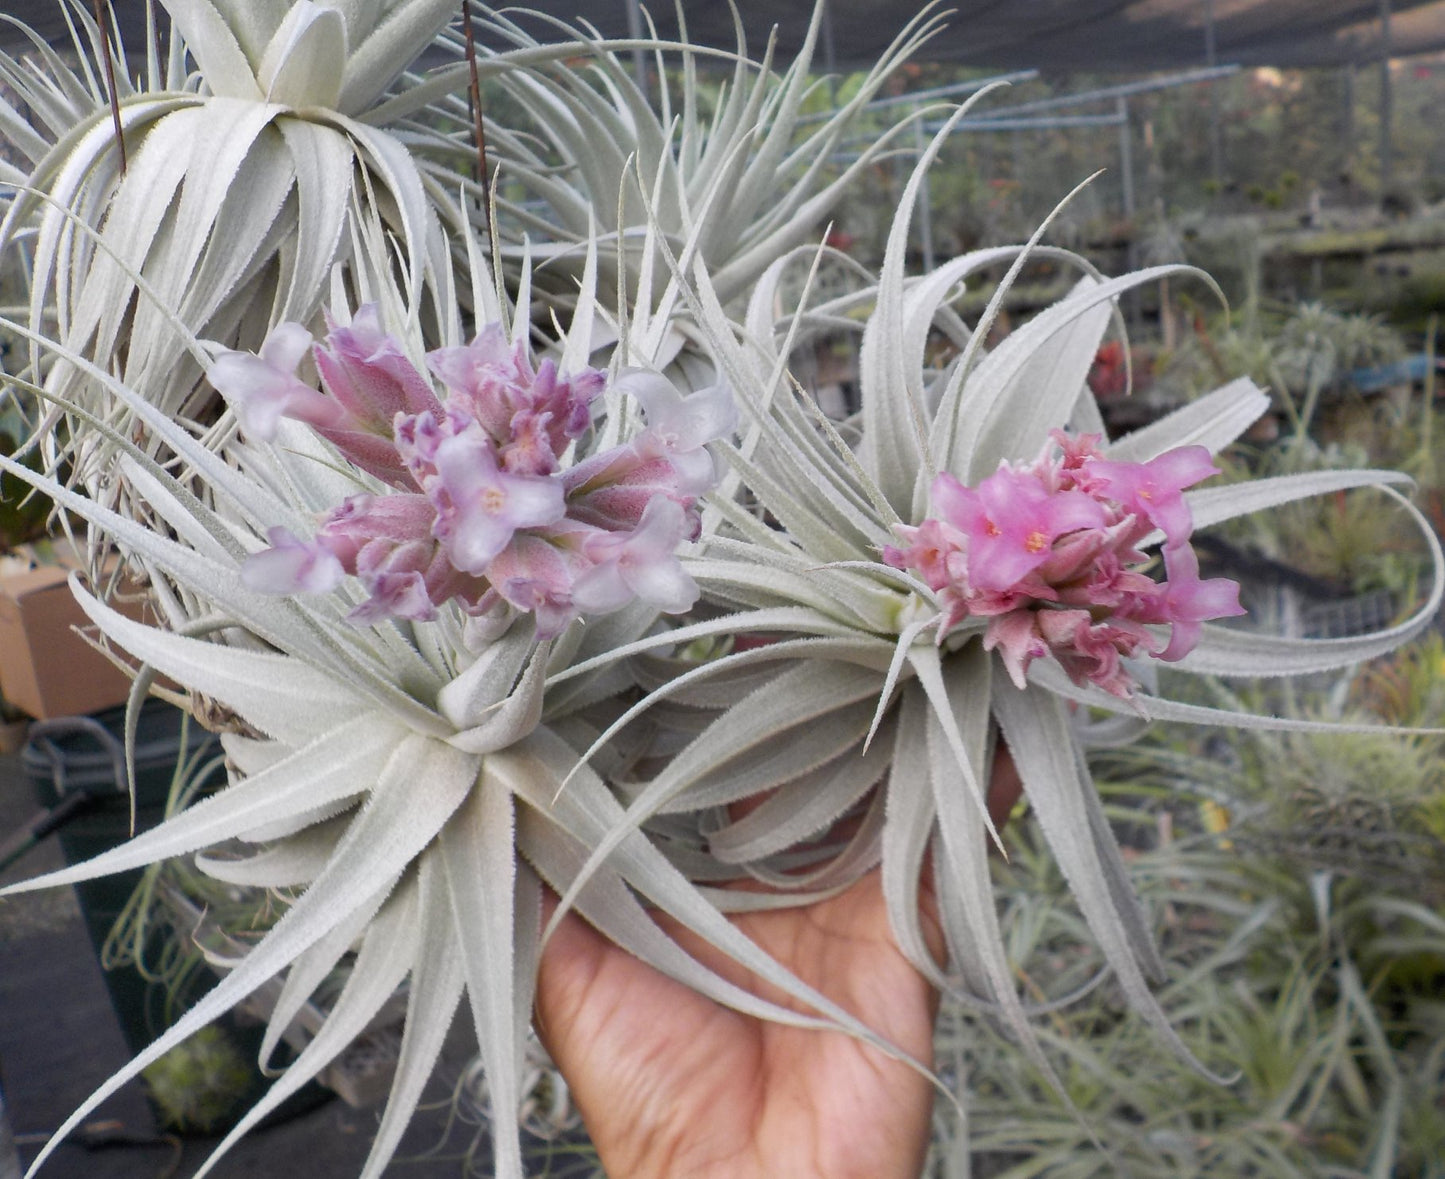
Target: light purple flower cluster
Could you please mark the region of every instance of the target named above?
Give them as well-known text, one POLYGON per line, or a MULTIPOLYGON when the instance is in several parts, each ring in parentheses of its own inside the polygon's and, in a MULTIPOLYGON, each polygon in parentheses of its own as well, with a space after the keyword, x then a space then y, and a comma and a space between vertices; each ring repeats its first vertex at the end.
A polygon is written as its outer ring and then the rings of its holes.
POLYGON ((984 648, 998 650, 1014 683, 1022 689, 1030 661, 1052 654, 1076 684, 1092 683, 1123 699, 1136 687, 1122 661, 1143 652, 1168 661, 1180 659, 1197 644, 1202 621, 1241 614, 1237 584, 1227 579, 1200 580, 1198 558, 1189 542, 1194 522, 1181 491, 1217 472, 1207 449, 1197 446, 1175 448, 1145 463, 1109 461, 1098 450, 1099 435, 1072 437, 1058 430, 1037 462, 1024 468, 1005 464, 972 489, 945 472, 930 488, 937 516, 895 529, 907 547, 885 546, 882 559, 896 568, 912 570, 935 592, 941 611, 939 639, 966 618, 988 618, 984 648), (1164 578, 1157 580, 1143 570, 1149 558, 1136 547, 1155 530, 1163 533, 1164 578), (1167 643, 1149 628, 1160 623, 1171 627, 1167 643))
POLYGON ((505 604, 535 615, 538 636, 555 635, 578 615, 608 613, 639 597, 668 613, 688 610, 699 591, 677 558, 678 545, 698 535, 697 498, 714 485, 717 473, 705 444, 730 432, 736 421, 731 396, 720 386, 683 396, 660 375, 633 371, 613 386, 635 396, 648 425, 626 443, 567 465, 592 423, 591 403, 605 389, 605 374, 591 368, 564 378, 550 359, 533 366, 525 343, 509 344, 500 326, 487 326, 472 343, 428 353, 426 366, 446 391, 443 398, 382 327, 376 306, 368 304, 346 326, 331 321, 320 344, 298 323, 277 326, 257 354, 229 352, 218 357, 208 375, 252 436, 273 438, 282 416, 306 422, 353 463, 391 488, 387 493, 353 495, 324 516, 314 538, 303 541, 281 527, 268 532, 271 547, 247 559, 241 577, 254 590, 278 593, 329 592, 347 575, 359 578, 370 596, 351 616, 363 622, 387 617, 429 620, 441 604, 455 599, 470 614, 486 613, 505 604), (309 348, 323 389, 311 387, 295 374, 309 348))

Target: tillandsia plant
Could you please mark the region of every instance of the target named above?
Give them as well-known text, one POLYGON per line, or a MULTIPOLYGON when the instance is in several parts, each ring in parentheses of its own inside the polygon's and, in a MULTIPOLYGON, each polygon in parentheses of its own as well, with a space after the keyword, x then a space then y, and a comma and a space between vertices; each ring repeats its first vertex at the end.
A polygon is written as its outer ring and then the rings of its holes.
MULTIPOLYGON (((582 288, 574 329, 534 362, 526 311, 484 299, 486 326, 423 357, 395 289, 346 320, 340 307, 324 341, 311 347, 294 325, 279 325, 259 354, 213 351, 207 368, 251 427, 220 456, 79 354, 61 353, 179 454, 208 489, 209 506, 129 439, 94 421, 168 535, 30 473, 149 573, 171 631, 131 623, 76 584, 84 609, 114 643, 156 671, 233 714, 225 741, 238 781, 111 853, 20 887, 56 885, 194 852, 206 873, 236 885, 296 891, 287 912, 203 999, 78 1110, 55 1141, 116 1087, 280 972, 287 974, 261 1053, 268 1060, 294 1015, 355 946, 357 956, 323 1030, 220 1146, 215 1157, 340 1053, 404 981, 409 981, 406 1030, 390 1101, 364 1174, 377 1175, 394 1150, 464 993, 468 995, 496 1109, 514 1109, 538 955, 541 882, 565 892, 588 851, 622 820, 622 804, 579 757, 634 683, 608 656, 647 634, 660 610, 687 610, 697 591, 673 555, 692 532, 699 493, 716 478, 706 443, 731 425, 724 391, 679 392, 657 374, 604 374, 585 365, 593 291, 582 288), (309 350, 323 388, 294 374, 309 350)), ((840 1027, 893 1051, 858 1020, 794 980, 732 926, 682 870, 688 855, 640 836, 578 898, 578 910, 612 939, 725 1004, 802 1026, 840 1027), (700 965, 645 914, 644 900, 750 967, 814 1015, 762 1000, 700 965)), ((498 1174, 523 1174, 516 1132, 497 1127, 498 1174)))
MULTIPOLYGON (((484 57, 479 66, 518 124, 487 118, 485 138, 500 183, 496 196, 498 226, 508 250, 520 249, 524 234, 540 265, 535 279, 557 299, 568 300, 593 238, 619 241, 599 257, 605 285, 623 279, 634 302, 648 304, 660 297, 669 275, 659 251, 645 244, 658 230, 675 253, 695 253, 704 260, 720 297, 729 302, 744 295, 764 269, 784 251, 820 233, 827 216, 863 172, 883 158, 907 119, 865 145, 845 168, 829 166, 860 113, 943 22, 936 5, 924 6, 838 106, 809 117, 826 92, 812 71, 825 5, 816 2, 805 38, 784 72, 774 72, 771 40, 760 61, 752 61, 740 18, 735 17, 737 44, 733 56, 710 51, 714 65, 731 65, 731 75, 711 90, 698 83, 701 50, 685 49, 673 71, 660 43, 648 44, 658 81, 655 99, 630 67, 612 53, 590 53, 583 69, 566 60, 526 71, 506 68, 507 56, 539 55, 545 49, 521 24, 498 12, 479 24, 491 41, 512 46, 506 55, 484 57), (669 72, 681 79, 675 110, 667 82, 669 72)), ((425 174, 452 188, 468 169, 469 144, 412 119, 398 133, 421 148, 425 174)), ((468 112, 460 96, 441 97, 435 106, 465 124, 468 112)), ((444 38, 458 55, 465 49, 460 33, 451 29, 444 38)))
POLYGON ((898 945, 934 984, 1004 1016, 1040 1065, 990 894, 988 783, 999 743, 1010 751, 1031 808, 1112 971, 1132 1004, 1183 1050, 1147 985, 1163 968, 1083 757, 1085 743, 1126 740, 1154 720, 1242 727, 1323 728, 1305 721, 1199 707, 1158 691, 1155 658, 1180 671, 1215 676, 1281 676, 1349 666, 1419 634, 1441 605, 1445 574, 1439 542, 1419 512, 1391 489, 1409 482, 1391 471, 1335 470, 1194 489, 1215 470, 1211 459, 1267 409, 1267 397, 1247 379, 1234 382, 1133 434, 1109 441, 1085 377, 1124 290, 1189 268, 1164 266, 1105 281, 1082 260, 1037 244, 969 253, 916 280, 904 277, 910 208, 941 135, 906 189, 875 286, 777 321, 780 285, 788 265, 832 265, 825 250, 781 259, 759 281, 742 331, 726 314, 701 264, 690 267, 691 309, 748 423, 731 456, 735 494, 714 497, 704 555, 688 567, 722 617, 680 628, 670 642, 738 632, 763 638, 698 668, 673 661, 647 708, 669 695, 712 716, 656 777, 632 785, 628 820, 597 847, 574 890, 649 818, 760 794, 767 800, 743 818, 717 817, 708 844, 713 855, 781 889, 835 888, 878 865, 898 945), (1200 577, 1191 530, 1306 497, 1357 488, 1374 488, 1417 525, 1435 571, 1429 595, 1403 623, 1350 639, 1303 641, 1215 624, 1240 612, 1233 584, 1200 577), (861 330, 861 439, 850 443, 789 380, 790 353, 820 331, 861 330), (1076 290, 989 349, 983 347, 1009 284, 1029 257, 1043 254, 1081 269, 1076 290), (1012 262, 979 324, 964 325, 948 302, 968 279, 1012 262), (946 961, 928 951, 918 904, 928 864, 939 884, 946 961), (936 330, 955 344, 952 362, 934 370, 925 345, 936 330), (747 692, 722 702, 708 682, 732 674, 747 692))
MULTIPOLYGON (((394 1083, 365 1174, 376 1175, 390 1157, 465 995, 497 1111, 515 1111, 540 948, 543 883, 617 945, 709 997, 750 1015, 852 1035, 898 1058, 898 1048, 785 970, 727 919, 729 910, 826 898, 878 865, 898 945, 926 978, 1004 1015, 1042 1065, 1004 949, 991 892, 984 782, 1000 739, 1011 750, 1042 828, 1128 997, 1172 1037, 1144 977, 1161 965, 1079 750, 1083 737, 1122 738, 1149 719, 1283 724, 1182 705, 1155 691, 1151 656, 1197 672, 1282 673, 1352 663, 1415 633, 1441 601, 1441 550, 1430 600, 1401 627, 1348 642, 1300 644, 1213 626, 1236 609, 1229 586, 1198 576, 1192 529, 1307 494, 1403 482, 1387 472, 1327 472, 1211 491, 1212 458, 1262 410, 1264 394, 1242 381, 1127 439, 1106 440, 1084 380, 1119 294, 1168 270, 1105 281, 1084 266, 1077 291, 987 351, 993 308, 970 329, 948 304, 962 280, 1043 247, 983 251, 906 281, 907 211, 897 216, 878 281, 779 323, 774 310, 794 257, 792 218, 753 235, 738 270, 706 247, 742 176, 780 146, 751 128, 776 110, 764 100, 729 109, 742 130, 685 194, 679 169, 640 162, 638 251, 609 231, 610 177, 574 186, 587 219, 575 289, 544 309, 533 270, 425 183, 417 216, 453 235, 399 260, 393 210, 358 198, 341 217, 345 265, 313 272, 301 306, 328 307, 324 321, 260 295, 254 339, 201 339, 187 308, 238 297, 208 268, 159 284, 134 257, 114 267, 125 292, 229 406, 213 435, 199 438, 138 359, 120 364, 96 333, 10 324, 67 379, 23 383, 68 416, 76 441, 114 454, 88 495, 2 457, 0 468, 45 490, 149 578, 164 628, 129 621, 78 582, 80 602, 108 639, 138 660, 137 699, 160 672, 225 721, 234 782, 116 851, 20 887, 41 888, 188 854, 218 880, 291 894, 285 913, 209 994, 67 1121, 61 1137, 117 1086, 274 976, 286 976, 262 1049, 267 1060, 294 1015, 343 962, 351 965, 326 1023, 220 1151, 335 1057, 404 982, 408 1015, 394 1083), (788 384, 792 350, 820 325, 856 324, 863 315, 861 438, 850 443, 788 384), (703 966, 651 913, 730 956, 787 1003, 765 1000, 703 966), (946 952, 930 953, 919 916, 921 876, 932 851, 946 952), (957 359, 937 373, 923 359, 933 326, 957 345, 957 359), (654 258, 667 268, 661 296, 650 293, 654 258), (758 275, 746 307, 728 301, 758 275), (433 256, 432 286, 411 281, 433 256), (769 890, 714 888, 742 878, 769 890)), ((336 12, 237 6, 222 63, 249 64, 289 21, 309 54, 334 45, 336 12)), ((590 87, 561 86, 581 124, 616 124, 616 62, 590 87)), ((62 217, 97 260, 105 232, 145 210, 117 196, 104 232, 62 217)), ((178 206, 155 209, 157 241, 191 227, 183 185, 178 206)), ((518 1137, 498 1121, 498 1174, 522 1175, 518 1137)), ((257 120, 303 115, 248 97, 257 120)), ((902 202, 910 208, 931 152, 902 202)))
MULTIPOLYGON (((209 424, 204 405, 214 397, 168 320, 177 316, 198 336, 254 347, 275 321, 312 318, 325 292, 331 266, 353 248, 344 226, 352 203, 384 214, 401 247, 412 284, 421 290, 445 262, 445 244, 412 157, 371 113, 455 12, 450 0, 379 0, 333 7, 306 0, 165 0, 171 35, 164 55, 157 46, 156 10, 149 6, 140 76, 131 80, 118 24, 103 29, 80 0, 62 0, 75 32, 76 65, 40 41, 28 58, 0 57, 0 73, 34 115, 30 120, 8 105, 0 109, 0 128, 33 164, 30 174, 9 177, 22 188, 0 227, 0 242, 34 230, 31 326, 55 323, 54 334, 70 348, 117 372, 167 413, 209 424)), ((66 399, 83 399, 88 380, 64 361, 35 348, 31 364, 49 368, 48 385, 66 399)))
MULTIPOLYGON (((170 21, 170 44, 159 52, 155 9, 149 7, 141 76, 128 78, 120 29, 98 26, 83 0, 60 0, 71 16, 78 66, 38 40, 31 58, 0 57, 0 73, 36 118, 0 102, 0 128, 34 165, 6 177, 23 190, 0 224, 0 245, 34 230, 33 329, 55 321, 66 346, 112 368, 170 415, 190 419, 217 445, 230 424, 215 422, 213 392, 167 322, 177 316, 194 335, 253 350, 279 321, 313 323, 326 296, 331 269, 356 249, 345 223, 353 204, 384 221, 415 295, 413 309, 434 346, 451 263, 437 216, 485 218, 486 202, 457 204, 457 189, 478 189, 466 102, 447 100, 468 85, 468 63, 443 64, 424 77, 411 72, 424 49, 460 44, 440 37, 460 12, 459 0, 382 0, 333 5, 312 0, 154 0, 170 21)), ((571 300, 595 224, 623 233, 642 222, 640 195, 628 197, 631 222, 618 222, 620 193, 645 191, 669 210, 670 230, 680 246, 691 236, 735 292, 780 251, 814 229, 840 197, 847 177, 826 180, 822 163, 862 105, 937 22, 922 18, 903 33, 857 97, 798 146, 791 141, 809 84, 806 53, 781 80, 746 59, 740 34, 733 91, 706 130, 690 88, 676 140, 612 53, 594 41, 541 45, 498 15, 485 25, 513 48, 487 53, 475 67, 520 99, 554 149, 538 154, 515 128, 492 127, 493 158, 508 179, 551 202, 554 216, 540 219, 519 202, 501 204, 518 265, 526 248, 565 253, 548 284, 571 300), (599 84, 565 61, 580 52, 589 55, 599 84)), ((39 348, 30 357, 57 395, 83 401, 86 380, 39 348)), ((76 467, 82 478, 109 461, 103 445, 76 467)), ((638 259, 619 249, 608 254, 635 273, 638 259)), ((854 175, 885 147, 881 141, 849 170, 854 175)))

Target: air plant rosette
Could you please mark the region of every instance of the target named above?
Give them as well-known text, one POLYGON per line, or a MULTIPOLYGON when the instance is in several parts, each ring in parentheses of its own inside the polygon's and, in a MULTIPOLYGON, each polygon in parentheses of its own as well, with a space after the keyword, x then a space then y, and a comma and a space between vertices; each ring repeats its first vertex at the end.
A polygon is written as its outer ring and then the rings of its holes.
MULTIPOLYGON (((287 911, 200 1002, 75 1113, 35 1163, 115 1088, 272 978, 285 975, 261 1053, 266 1062, 295 1014, 342 965, 346 978, 324 1025, 212 1159, 330 1063, 404 984, 408 1012, 393 1086, 364 1175, 388 1163, 465 997, 495 1111, 517 1110, 540 944, 542 886, 631 953, 737 1010, 897 1049, 776 964, 728 922, 729 909, 809 902, 879 868, 898 945, 929 980, 1001 1017, 1047 1073, 1009 962, 989 876, 988 770, 1001 740, 1012 752, 1034 815, 1127 998, 1186 1056, 1147 985, 1163 968, 1083 759, 1087 741, 1126 739, 1152 720, 1309 728, 1307 723, 1192 707, 1157 691, 1154 660, 1197 674, 1278 675, 1350 665, 1416 635, 1439 606, 1445 559, 1413 507, 1437 569, 1430 596, 1404 624, 1355 639, 1299 642, 1215 624, 1239 610, 1231 585, 1199 576, 1192 530, 1309 495, 1405 483, 1389 471, 1331 471, 1210 489, 1213 458, 1266 409, 1264 393, 1239 380, 1131 436, 1107 439, 1085 379, 1121 293, 1185 267, 1104 279, 1077 257, 1033 243, 966 255, 916 279, 903 274, 908 214, 941 136, 905 191, 877 281, 775 320, 796 267, 842 265, 825 250, 798 250, 792 223, 749 247, 750 300, 735 305, 735 271, 705 255, 740 169, 699 167, 701 195, 673 188, 678 170, 633 174, 647 215, 624 245, 590 229, 565 298, 548 295, 526 261, 479 242, 459 207, 433 193, 456 270, 399 282, 382 209, 349 212, 350 257, 329 281, 325 321, 278 319, 258 341, 203 342, 150 283, 135 286, 230 410, 201 430, 78 340, 12 324, 73 383, 26 382, 66 415, 76 444, 114 457, 84 494, 2 457, 0 468, 44 489, 149 578, 165 627, 130 622, 77 580, 76 595, 101 632, 138 662, 137 700, 159 672, 226 716, 232 784, 111 853, 16 888, 48 887, 187 854, 219 881, 289 896, 287 911), (818 329, 860 329, 863 412, 849 441, 789 382, 789 357, 818 329), (1027 258, 1044 254, 1080 269, 1078 288, 990 349, 982 347, 1005 290, 1027 258), (652 918, 662 912, 791 998, 795 1011, 761 999, 700 965, 652 918), (961 285, 1002 262, 1014 265, 979 323, 967 326, 950 305, 961 285), (919 923, 919 882, 933 860, 947 956, 930 954, 919 923), (936 329, 956 346, 947 368, 929 368, 926 345, 936 329), (679 234, 663 227, 656 208, 689 208, 679 234), (622 282, 598 281, 608 249, 622 282), (767 890, 715 887, 742 878, 767 890)), ((496 1125, 498 1175, 524 1173, 517 1134, 496 1125)), ((614 91, 576 87, 574 111, 611 110, 614 91)), ((727 155, 739 167, 772 141, 743 130, 727 155)), ((585 46, 606 78, 625 73, 605 47, 585 46)))
POLYGON ((877 285, 774 321, 788 269, 832 264, 825 251, 795 251, 764 274, 744 315, 747 344, 710 290, 704 267, 693 267, 692 310, 749 423, 731 452, 731 484, 709 505, 717 526, 690 572, 725 618, 680 629, 670 642, 740 628, 768 634, 770 642, 687 671, 655 689, 650 709, 733 666, 748 691, 638 790, 627 822, 592 854, 593 869, 645 822, 705 798, 717 802, 770 790, 758 810, 710 830, 711 853, 780 889, 828 890, 878 865, 899 945, 926 977, 1005 1019, 1041 1067, 990 893, 987 782, 998 741, 1007 743, 1037 820, 1112 971, 1132 1004, 1182 1051, 1147 983, 1163 973, 1083 757, 1088 744, 1127 741, 1152 721, 1322 730, 1330 725, 1200 707, 1158 692, 1154 657, 1185 673, 1250 677, 1307 674, 1366 660, 1421 632, 1441 603, 1441 547, 1418 512, 1391 489, 1409 481, 1388 471, 1328 471, 1192 489, 1213 471, 1212 459, 1268 409, 1266 395, 1240 379, 1131 435, 1108 441, 1085 378, 1123 291, 1191 268, 1164 266, 1106 281, 1081 259, 1037 244, 978 251, 913 280, 902 269, 913 197, 930 161, 925 157, 903 197, 877 285), (1310 496, 1375 487, 1416 523, 1436 569, 1431 592, 1407 620, 1380 632, 1346 639, 1302 641, 1213 623, 1240 612, 1233 583, 1199 577, 1191 530, 1310 496), (789 381, 790 351, 842 325, 861 334, 861 438, 850 444, 789 381), (1076 291, 985 352, 982 344, 1010 283, 1031 255, 1079 267, 1076 291), (940 897, 948 961, 928 954, 918 912, 920 880, 929 859, 947 884, 940 897), (948 306, 964 282, 1009 261, 1011 268, 977 325, 961 324, 948 306), (952 338, 957 356, 942 370, 928 368, 924 348, 935 329, 952 338), (864 817, 831 844, 826 836, 841 814, 864 817), (778 670, 747 681, 740 669, 768 663, 778 670), (800 872, 795 848, 809 848, 810 870, 800 872))

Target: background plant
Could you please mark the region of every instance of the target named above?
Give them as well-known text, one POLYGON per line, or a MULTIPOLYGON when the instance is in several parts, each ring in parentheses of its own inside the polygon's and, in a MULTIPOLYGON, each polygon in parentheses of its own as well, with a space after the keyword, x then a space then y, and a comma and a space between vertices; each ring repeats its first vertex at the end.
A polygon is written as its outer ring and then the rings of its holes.
MULTIPOLYGON (((1147 753, 1099 754, 1095 767, 1114 820, 1129 834, 1131 877, 1146 898, 1172 979, 1159 996, 1186 1043, 1215 1069, 1239 1079, 1220 1088, 1149 1048, 1140 1026, 1127 1018, 1112 984, 1042 1018, 1040 1032, 1080 1118, 988 1026, 965 1009, 946 1005, 939 1041, 970 1092, 967 1144, 946 1117, 933 1172, 941 1176, 1202 1175, 1437 1176, 1445 1121, 1437 1101, 1445 1065, 1437 988, 1445 963, 1445 927, 1429 897, 1440 895, 1441 844, 1414 839, 1395 871, 1323 860, 1307 835, 1287 782, 1277 789, 1250 758, 1227 770, 1188 736, 1154 735, 1147 753), (1219 820, 1221 793, 1230 809, 1219 820)), ((1070 991, 1092 965, 1074 936, 1072 915, 1058 904, 1063 884, 1047 857, 1040 856, 1037 830, 1026 815, 1009 830, 1009 859, 994 862, 1022 979, 1039 1001, 1070 991)), ((1331 750, 1287 737, 1254 735, 1241 744, 1288 744, 1300 779, 1331 764, 1331 750)), ((1370 795, 1369 779, 1353 784, 1356 798, 1370 795)), ((1408 762, 1410 738, 1392 738, 1408 762)))

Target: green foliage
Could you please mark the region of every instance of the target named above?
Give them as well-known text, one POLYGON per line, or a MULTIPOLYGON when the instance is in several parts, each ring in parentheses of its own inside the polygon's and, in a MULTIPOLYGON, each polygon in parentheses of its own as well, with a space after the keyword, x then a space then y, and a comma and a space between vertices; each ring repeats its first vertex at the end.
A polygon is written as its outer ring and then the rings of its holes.
MULTIPOLYGON (((972 1174, 990 1179, 1127 1175, 1141 1179, 1225 1176, 1436 1179, 1445 1174, 1445 1110, 1438 1101, 1445 1077, 1445 831, 1438 823, 1445 810, 1445 640, 1432 633, 1343 682, 1332 711, 1320 692, 1213 687, 1232 704, 1296 717, 1430 729, 1386 734, 1245 731, 1230 740, 1179 730, 1153 730, 1138 746, 1098 753, 1091 758, 1113 821, 1129 841, 1130 876, 1150 912, 1170 979, 1159 995, 1187 1046, 1228 1083, 1216 1082, 1155 1050, 1142 1024, 1128 1016, 1109 982, 1044 1017, 1045 1038, 1078 1116, 1019 1059, 991 1022, 946 1001, 938 1040, 940 1060, 966 1083, 970 1146, 940 1109, 934 1175, 954 1176, 960 1155, 971 1155, 972 1174)), ((1086 943, 1035 825, 1026 817, 1008 832, 1008 860, 995 860, 994 874, 1019 976, 1037 1001, 1076 993, 1100 963, 1086 943)))
POLYGON ((165 1126, 176 1131, 212 1131, 236 1113, 236 1105, 250 1092, 254 1071, 239 1049, 220 1026, 209 1025, 159 1058, 141 1073, 148 1092, 165 1126))
MULTIPOLYGON (((1387 660, 1361 672, 1353 688, 1362 705, 1389 723, 1404 726, 1445 727, 1445 639, 1437 632, 1405 648, 1387 660)), ((1445 738, 1421 736, 1400 739, 1424 746, 1423 765, 1415 802, 1418 823, 1441 845, 1445 845, 1445 768, 1445 738)))
MULTIPOLYGON (((1314 470, 1374 466, 1404 470, 1423 484, 1413 497, 1430 509, 1439 492, 1435 453, 1438 412, 1429 393, 1362 397, 1347 390, 1342 377, 1355 369, 1389 364, 1404 357, 1402 337, 1378 316, 1337 311, 1316 302, 1288 308, 1251 302, 1234 322, 1203 327, 1186 337, 1172 354, 1161 356, 1154 391, 1167 399, 1194 397, 1225 373, 1244 372, 1271 391, 1281 420, 1282 439, 1235 450, 1221 459, 1225 479, 1235 481, 1314 470)), ((1224 527, 1224 534, 1245 549, 1291 566, 1341 595, 1389 591, 1400 606, 1412 600, 1427 562, 1415 525, 1387 499, 1370 492, 1339 492, 1240 519, 1224 527)))
MULTIPOLYGON (((0 473, 0 552, 45 535, 52 505, 48 498, 9 474, 0 473)), ((8 456, 15 454, 24 435, 21 429, 4 428, 5 415, 0 414, 0 452, 8 456)), ((26 466, 35 472, 40 470, 39 456, 33 451, 25 457, 26 466)))
MULTIPOLYGON (((1214 1081, 1157 1050, 1139 1021, 1128 1019, 1111 984, 1047 1017, 1045 1038, 1078 1116, 1030 1070, 988 1022, 946 1003, 939 1034, 940 1057, 966 1078, 973 1175, 1012 1179, 1128 1175, 1141 1179, 1224 1176, 1438 1179, 1445 1117, 1437 1098, 1445 1078, 1445 1009, 1436 996, 1445 976, 1445 921, 1416 902, 1406 880, 1386 886, 1314 872, 1288 854, 1245 854, 1229 840, 1200 835, 1156 839, 1132 860, 1131 874, 1151 910, 1171 979, 1160 995, 1187 1045, 1228 1082, 1214 1081)), ((1035 850, 1037 831, 1026 821, 1010 834, 1010 861, 995 870, 1012 926, 1040 929, 1020 967, 1029 986, 1052 996, 1067 992, 1092 961, 1059 903, 1058 879, 1035 850)), ((1139 807, 1139 795, 1105 794, 1132 806, 1141 830, 1171 831, 1160 819, 1174 814, 1191 826, 1188 795, 1139 807)), ((941 1112, 935 1174, 944 1177, 943 1160, 964 1150, 941 1112)))
MULTIPOLYGON (((1317 732, 1250 730, 1228 744, 1177 739, 1164 764, 1175 780, 1192 790, 1206 792, 1224 811, 1232 843, 1266 856, 1280 856, 1302 871, 1326 871, 1345 877, 1381 883, 1430 904, 1445 904, 1445 845, 1438 819, 1445 796, 1445 700, 1438 676, 1444 668, 1440 635, 1431 633, 1375 665, 1334 682, 1317 680, 1309 685, 1264 680, 1231 685, 1203 682, 1211 699, 1318 724, 1317 732), (1381 723, 1397 728, 1380 732, 1381 723)), ((1158 744, 1132 754, 1145 764, 1162 752, 1158 744)))

